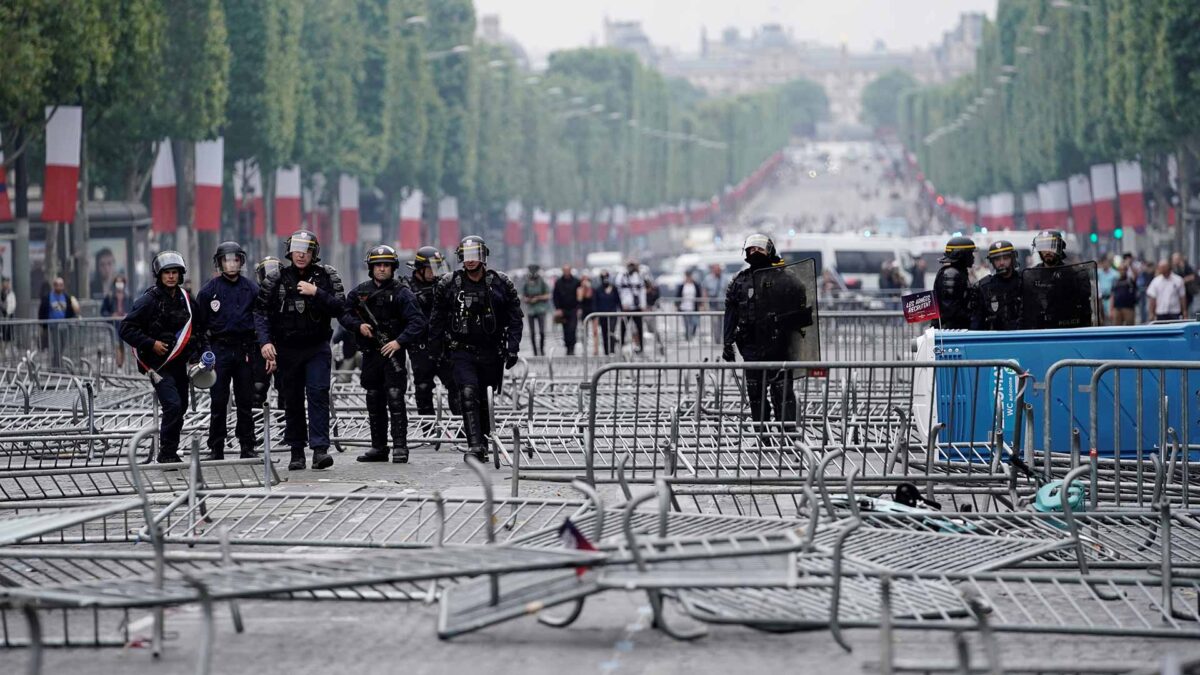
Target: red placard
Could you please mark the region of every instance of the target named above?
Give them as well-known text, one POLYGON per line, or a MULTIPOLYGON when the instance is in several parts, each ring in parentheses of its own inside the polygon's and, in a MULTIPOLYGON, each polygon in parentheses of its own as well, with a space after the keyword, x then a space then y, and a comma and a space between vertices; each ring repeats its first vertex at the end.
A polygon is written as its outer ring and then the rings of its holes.
POLYGON ((907 323, 917 323, 934 320, 940 318, 940 314, 933 291, 929 290, 906 295, 901 297, 904 316, 907 323))

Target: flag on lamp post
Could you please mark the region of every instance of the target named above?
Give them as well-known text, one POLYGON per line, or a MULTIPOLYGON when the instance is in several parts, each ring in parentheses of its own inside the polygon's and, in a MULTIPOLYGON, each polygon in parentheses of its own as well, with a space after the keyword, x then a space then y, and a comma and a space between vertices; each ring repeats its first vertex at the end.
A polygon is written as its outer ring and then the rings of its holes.
POLYGON ((1068 177, 1068 189, 1071 205, 1071 212, 1074 223, 1073 231, 1077 234, 1090 234, 1094 212, 1092 193, 1089 178, 1084 174, 1077 174, 1068 177))
POLYGON ((533 226, 536 242, 540 246, 544 246, 549 243, 550 217, 549 212, 542 209, 535 209, 533 215, 533 226))
POLYGON ((574 238, 573 227, 574 229, 574 219, 571 210, 562 210, 557 213, 555 221, 555 244, 558 246, 569 246, 572 242, 574 238))
POLYGON ((170 139, 164 138, 157 143, 157 149, 151 177, 151 209, 152 231, 159 233, 171 233, 177 230, 177 190, 173 154, 170 139))
POLYGON ((1040 208, 1039 198, 1036 190, 1023 193, 1022 198, 1022 203, 1026 226, 1027 229, 1041 229, 1040 208))
POLYGON ((7 190, 7 169, 4 168, 4 155, 3 150, 2 137, 0 137, 0 221, 8 221, 13 220, 13 216, 7 190))
POLYGON ((341 174, 338 183, 340 236, 343 243, 354 243, 358 242, 359 226, 359 183, 357 177, 341 174))
POLYGON ((1131 227, 1138 233, 1144 232, 1146 227, 1146 220, 1142 170, 1139 161, 1124 161, 1116 163, 1116 180, 1121 220, 1122 227, 1131 227))
POLYGON ((1092 165, 1090 172, 1094 215, 1096 222, 1096 226, 1098 234, 1111 234, 1116 228, 1116 216, 1115 201, 1117 197, 1117 186, 1112 163, 1092 165))
POLYGON ((440 243, 444 250, 456 250, 460 240, 460 228, 457 198, 448 196, 441 199, 438 206, 438 234, 440 243))
POLYGON ((195 181, 194 226, 197 231, 219 231, 223 178, 223 138, 219 137, 215 140, 196 142, 195 147, 195 181))
POLYGON ((414 190, 401 202, 399 228, 399 242, 402 249, 414 251, 421 247, 421 229, 424 194, 419 190, 414 190))
POLYGON ((299 166, 276 169, 275 203, 275 232, 277 236, 288 236, 295 230, 300 228, 302 219, 301 196, 301 175, 299 166))
POLYGON ((506 206, 505 211, 505 244, 509 246, 521 246, 524 242, 524 234, 521 222, 522 212, 521 202, 517 200, 510 200, 506 206))
POLYGON ((46 163, 43 187, 43 199, 42 222, 71 222, 74 218, 77 206, 82 126, 82 109, 77 106, 47 106, 46 111, 46 163))

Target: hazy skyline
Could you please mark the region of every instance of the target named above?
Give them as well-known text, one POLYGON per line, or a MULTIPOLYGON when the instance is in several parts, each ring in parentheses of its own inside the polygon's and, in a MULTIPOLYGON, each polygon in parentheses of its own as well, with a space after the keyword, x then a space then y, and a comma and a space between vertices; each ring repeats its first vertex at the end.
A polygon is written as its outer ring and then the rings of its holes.
POLYGON ((638 20, 654 45, 692 54, 698 51, 701 28, 706 28, 710 39, 717 39, 724 28, 732 25, 746 34, 765 23, 780 23, 798 40, 830 44, 847 43, 852 51, 869 51, 877 40, 882 40, 891 50, 908 50, 939 42, 943 32, 955 26, 962 12, 982 11, 994 18, 996 0, 837 0, 833 2, 758 0, 474 0, 478 15, 499 14, 503 32, 516 38, 536 59, 558 49, 603 44, 603 20, 638 20))

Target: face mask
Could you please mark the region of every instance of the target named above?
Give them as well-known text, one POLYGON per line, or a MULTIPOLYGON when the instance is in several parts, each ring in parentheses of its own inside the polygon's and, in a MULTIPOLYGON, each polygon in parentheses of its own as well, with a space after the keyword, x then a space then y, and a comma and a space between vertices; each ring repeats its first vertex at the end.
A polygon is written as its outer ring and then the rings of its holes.
POLYGON ((125 283, 123 282, 117 282, 114 284, 115 290, 119 291, 123 291, 125 287, 125 283))
POLYGON ((767 254, 757 252, 747 256, 746 261, 753 266, 764 265, 769 261, 767 254))

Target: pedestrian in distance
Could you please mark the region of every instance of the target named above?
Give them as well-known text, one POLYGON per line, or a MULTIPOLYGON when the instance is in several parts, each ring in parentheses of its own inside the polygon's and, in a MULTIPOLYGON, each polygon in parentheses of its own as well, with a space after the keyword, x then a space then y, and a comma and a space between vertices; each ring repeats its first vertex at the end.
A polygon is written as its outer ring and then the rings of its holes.
POLYGON ((562 265, 562 276, 555 282, 552 297, 555 314, 555 322, 562 325, 564 345, 567 355, 574 355, 577 338, 577 333, 580 281, 573 275, 573 271, 570 265, 562 265))
POLYGON ((548 284, 542 276, 540 266, 531 263, 527 269, 528 273, 524 281, 522 289, 522 298, 526 306, 530 335, 534 356, 545 355, 545 318, 550 309, 551 290, 548 284))
POLYGON ((1186 293, 1184 280, 1174 270, 1169 260, 1164 259, 1159 261, 1157 268, 1157 275, 1150 284, 1147 290, 1150 317, 1157 321, 1181 320, 1186 307, 1186 293))

